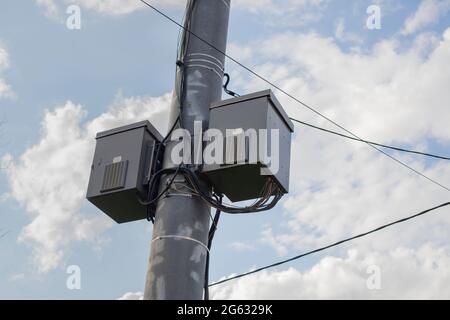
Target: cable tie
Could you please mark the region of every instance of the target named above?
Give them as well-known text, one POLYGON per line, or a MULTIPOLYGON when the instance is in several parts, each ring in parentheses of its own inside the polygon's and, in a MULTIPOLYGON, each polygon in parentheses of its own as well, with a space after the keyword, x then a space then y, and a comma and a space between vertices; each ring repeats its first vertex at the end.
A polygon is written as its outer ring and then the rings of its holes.
POLYGON ((203 243, 200 241, 186 236, 174 235, 167 235, 165 236, 160 236, 152 240, 152 243, 156 241, 167 239, 175 239, 186 240, 197 243, 198 244, 204 248, 209 254, 210 252, 210 251, 208 247, 203 243))

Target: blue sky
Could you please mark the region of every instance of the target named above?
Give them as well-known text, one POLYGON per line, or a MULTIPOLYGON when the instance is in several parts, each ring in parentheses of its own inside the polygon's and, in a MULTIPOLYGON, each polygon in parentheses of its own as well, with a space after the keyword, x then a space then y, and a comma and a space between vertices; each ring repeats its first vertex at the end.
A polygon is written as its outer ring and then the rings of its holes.
MULTIPOLYGON (((44 272, 36 259, 43 240, 52 238, 52 232, 24 236, 25 227, 46 214, 33 207, 44 197, 58 195, 59 190, 51 190, 34 177, 48 179, 50 186, 56 175, 64 175, 64 170, 40 169, 46 161, 33 156, 57 157, 66 163, 64 168, 77 167, 77 157, 65 157, 57 145, 45 151, 34 152, 58 130, 49 129, 59 118, 54 114, 69 103, 81 106, 83 115, 72 125, 83 132, 74 141, 90 141, 86 135, 103 114, 115 114, 111 109, 138 103, 155 107, 156 127, 166 130, 164 100, 154 100, 172 91, 178 28, 146 8, 126 0, 127 12, 96 6, 96 0, 79 0, 82 14, 82 30, 68 30, 65 25, 67 2, 54 0, 59 12, 50 12, 48 7, 30 1, 3 1, 0 5, 0 48, 8 52, 7 66, 3 68, 0 59, 0 79, 9 85, 12 95, 0 96, 0 118, 3 122, 0 139, 0 157, 13 168, 0 171, 0 234, 8 232, 0 241, 0 298, 116 299, 126 293, 143 291, 152 226, 143 221, 122 225, 104 225, 97 236, 76 238, 57 248, 64 256, 44 272), (67 265, 79 265, 82 273, 82 290, 67 290, 67 265), (23 187, 36 193, 21 197, 18 188, 23 187)), ((366 137, 388 143, 410 146, 448 155, 450 133, 447 126, 450 107, 445 99, 446 66, 441 75, 411 79, 412 83, 423 83, 423 94, 417 97, 404 86, 403 72, 423 72, 424 67, 437 71, 441 56, 450 55, 443 45, 444 33, 450 26, 449 1, 430 1, 436 6, 429 8, 420 1, 270 1, 264 8, 253 1, 240 0, 232 10, 229 35, 230 53, 320 108, 327 114, 366 137), (382 15, 382 30, 368 30, 366 8, 372 4, 380 5, 382 15), (347 88, 356 85, 356 90, 335 95, 341 88, 324 88, 328 81, 338 84, 340 78, 347 88), (396 104, 409 102, 408 95, 416 102, 430 101, 428 107, 396 104), (336 63, 330 63, 321 49, 336 53, 336 63), (361 73, 381 79, 365 85, 361 73), (428 91, 435 78, 438 82, 437 91, 428 91), (402 34, 410 18, 410 30, 402 34), (394 67, 405 60, 404 69, 394 67), (325 60, 313 61, 316 54, 325 60), (344 26, 341 33, 337 33, 338 25, 344 26), (370 103, 360 97, 369 96, 370 103)), ((299 128, 293 146, 291 195, 277 208, 265 214, 223 217, 214 244, 211 269, 212 280, 278 260, 359 230, 419 211, 448 197, 447 193, 412 175, 367 148, 299 128), (396 213, 379 216, 343 215, 345 219, 328 221, 325 211, 336 217, 351 207, 358 207, 360 213, 379 210, 396 213), (320 177, 316 177, 315 157, 330 159, 341 157, 341 162, 330 164, 320 177), (360 186, 342 199, 352 181, 360 186), (389 191, 382 206, 373 201, 389 191), (351 167, 343 173, 332 173, 346 164, 351 167), (403 192, 392 191, 401 184, 403 192), (420 194, 409 202, 412 192, 420 194), (354 228, 344 227, 356 220, 354 228), (334 195, 343 202, 333 202, 334 195), (334 178, 336 185, 328 186, 334 178)), ((302 284, 316 273, 332 276, 341 267, 364 278, 366 259, 382 265, 384 260, 396 260, 398 251, 392 251, 395 235, 385 233, 384 243, 375 248, 363 240, 355 253, 347 246, 285 266, 263 276, 268 293, 274 284, 285 285, 282 279, 293 275, 302 284), (337 263, 330 271, 326 265, 337 263)), ((432 220, 433 237, 421 239, 420 228, 409 228, 397 246, 412 256, 439 257, 447 261, 449 254, 445 242, 448 236, 438 232, 442 220, 432 220)), ((364 289, 353 289, 360 283, 350 276, 319 294, 312 289, 310 297, 367 296, 372 298, 387 297, 402 292, 394 287, 373 296, 364 289)), ((232 75, 231 88, 241 93, 267 88, 228 61, 227 66, 232 75)), ((450 186, 449 165, 399 155, 405 160, 450 186)), ((85 201, 74 204, 73 219, 60 227, 71 229, 70 221, 77 221, 78 214, 94 219, 103 214, 85 201)), ((237 284, 218 292, 217 297, 259 298, 253 290, 245 291, 237 284)), ((182 7, 175 1, 154 1, 178 21, 182 19, 182 7)), ((319 123, 317 118, 280 96, 290 114, 319 123)), ((394 277, 404 260, 398 262, 398 270, 387 269, 386 278, 394 277)), ((68 189, 74 188, 71 179, 75 174, 66 175, 68 189)), ((449 297, 447 288, 442 288, 437 297, 449 297)), ((448 278, 446 273, 434 276, 437 282, 448 278)), ((64 202, 54 217, 64 216, 64 202)), ((412 277, 419 277, 424 271, 419 269, 412 277)), ((84 153, 81 157, 88 159, 92 154, 84 153)), ((56 196, 53 201, 64 201, 56 196)))

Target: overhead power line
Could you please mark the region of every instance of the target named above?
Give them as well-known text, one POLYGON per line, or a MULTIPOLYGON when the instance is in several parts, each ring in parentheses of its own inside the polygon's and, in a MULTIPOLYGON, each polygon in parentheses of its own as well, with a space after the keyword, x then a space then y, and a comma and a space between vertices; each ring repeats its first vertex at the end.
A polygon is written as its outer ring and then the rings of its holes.
POLYGON ((359 238, 362 238, 392 226, 414 219, 429 213, 436 210, 450 205, 450 202, 448 202, 429 209, 408 217, 401 219, 379 227, 374 229, 340 241, 308 252, 279 262, 244 273, 213 283, 209 287, 216 286, 233 280, 241 278, 278 266, 294 261, 313 254, 332 248, 359 238))
POLYGON ((334 125, 357 139, 365 143, 372 148, 388 157, 392 160, 424 178, 434 184, 450 192, 450 188, 445 186, 437 181, 420 172, 412 167, 391 155, 380 149, 375 145, 368 143, 357 135, 352 132, 317 110, 308 104, 302 101, 258 73, 218 48, 208 41, 199 36, 157 8, 144 0, 138 0, 165 18, 184 30, 188 33, 218 52, 223 55, 236 64, 256 77, 282 93, 291 99, 334 125))
POLYGON ((303 125, 309 127, 328 133, 332 134, 356 141, 362 142, 368 144, 375 145, 380 147, 398 151, 420 155, 434 158, 442 160, 450 160, 450 157, 447 157, 428 153, 412 150, 396 147, 382 144, 371 141, 354 138, 354 137, 340 133, 320 127, 313 125, 309 123, 292 118, 290 120, 303 125))
MULTIPOLYGON (((402 152, 414 154, 429 157, 435 158, 441 160, 450 160, 450 157, 443 156, 434 154, 417 151, 388 145, 383 144, 367 140, 363 140, 331 130, 321 127, 290 117, 289 119, 299 124, 318 130, 335 135, 355 141, 362 142, 368 144, 375 145, 380 147, 402 152)), ((226 83, 223 87, 225 93, 234 97, 239 97, 240 95, 232 91, 228 90, 227 86, 230 82, 230 75, 226 73, 224 75, 226 79, 226 83)))

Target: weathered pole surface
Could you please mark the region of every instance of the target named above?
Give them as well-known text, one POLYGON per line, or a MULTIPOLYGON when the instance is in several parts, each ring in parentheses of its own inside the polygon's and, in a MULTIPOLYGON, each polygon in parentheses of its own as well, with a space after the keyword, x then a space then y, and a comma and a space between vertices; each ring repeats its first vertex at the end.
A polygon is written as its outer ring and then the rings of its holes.
MULTIPOLYGON (((202 300, 203 291, 209 227, 210 227, 210 206, 197 196, 188 196, 171 189, 170 194, 158 201, 151 245, 151 251, 145 287, 144 300, 202 300)), ((194 138, 194 121, 201 121, 203 130, 207 130, 209 123, 209 108, 211 103, 221 100, 225 58, 224 55, 196 37, 188 34, 185 58, 179 65, 176 82, 176 88, 183 88, 181 94, 175 90, 171 108, 171 124, 175 123, 181 111, 181 127, 187 129, 194 138)), ((223 52, 227 51, 226 47, 230 6, 230 0, 190 0, 188 7, 193 8, 185 15, 190 22, 190 31, 223 52)), ((171 157, 171 149, 175 142, 171 142, 166 147, 164 158, 164 168, 177 168, 171 157)), ((187 183, 181 175, 176 178, 177 189, 182 189, 187 183)), ((162 181, 162 188, 169 178, 165 177, 162 181)), ((210 188, 204 181, 205 188, 210 188)))

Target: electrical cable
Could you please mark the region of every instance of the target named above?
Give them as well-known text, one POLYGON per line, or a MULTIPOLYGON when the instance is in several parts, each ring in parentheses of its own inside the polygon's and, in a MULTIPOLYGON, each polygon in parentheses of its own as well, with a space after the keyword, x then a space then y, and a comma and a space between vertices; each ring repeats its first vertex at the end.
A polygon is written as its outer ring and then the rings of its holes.
MULTIPOLYGON (((363 139, 314 108, 288 92, 258 73, 229 55, 225 52, 218 48, 208 41, 204 39, 169 16, 146 1, 144 0, 138 0, 165 18, 178 26, 197 39, 218 52, 223 55, 236 64, 256 77, 275 89, 276 89, 291 99, 334 125, 359 140, 364 141, 363 139)), ((408 169, 426 179, 432 183, 450 192, 450 188, 429 177, 389 154, 368 142, 367 145, 408 169)))
POLYGON ((161 176, 165 174, 168 174, 173 173, 173 175, 169 182, 167 184, 165 188, 156 196, 149 200, 143 200, 139 197, 138 196, 138 201, 141 205, 145 206, 149 206, 155 204, 161 197, 165 195, 172 185, 181 167, 181 165, 174 170, 172 169, 163 169, 154 174, 151 179, 149 185, 149 194, 152 194, 153 189, 158 186, 158 181, 160 181, 161 176))
MULTIPOLYGON (((210 257, 210 253, 214 236, 218 228, 218 224, 220 219, 221 211, 217 209, 209 232, 208 239, 208 244, 207 246, 208 248, 206 260, 205 274, 204 287, 204 300, 209 300, 209 273, 210 257)), ((222 196, 220 196, 218 200, 221 202, 222 200, 222 196)))
MULTIPOLYGON (((446 157, 437 156, 409 150, 373 143, 363 139, 306 103, 297 98, 250 68, 227 54, 199 36, 164 13, 144 0, 139 0, 143 3, 164 17, 185 30, 185 32, 195 37, 199 40, 220 53, 253 75, 285 95, 291 99, 334 125, 354 137, 352 140, 363 142, 389 158, 417 174, 448 191, 450 191, 450 189, 420 172, 403 162, 381 150, 377 146, 390 149, 418 154, 429 156, 441 159, 448 160, 446 157)), ((335 243, 283 261, 220 281, 209 285, 209 287, 215 286, 232 280, 246 276, 296 260, 309 255, 320 252, 353 240, 364 237, 382 230, 389 227, 418 217, 443 207, 450 205, 449 202, 436 207, 429 209, 417 214, 391 223, 353 237, 345 239, 335 243)), ((218 210, 221 210, 223 205, 205 193, 199 186, 196 176, 188 169, 179 166, 177 170, 182 171, 202 198, 208 202, 218 210)), ((282 195, 280 192, 275 194, 273 201, 267 207, 274 205, 280 200, 282 195)), ((259 204, 265 204, 269 197, 265 196, 256 203, 259 204)), ((232 212, 237 208, 225 208, 232 212)), ((342 135, 348 138, 352 138, 350 136, 342 135)), ((244 209, 249 209, 249 206, 244 209)))
POLYGON ((216 286, 236 279, 244 277, 278 266, 297 260, 302 258, 340 245, 353 240, 364 237, 390 227, 419 217, 441 208, 448 206, 450 206, 450 202, 447 202, 435 207, 426 210, 419 213, 390 223, 360 234, 317 249, 308 252, 279 262, 244 273, 222 280, 216 282, 208 286, 211 287, 216 286))
MULTIPOLYGON (((195 4, 195 0, 189 0, 186 5, 185 15, 183 19, 183 26, 181 26, 180 31, 183 30, 182 34, 177 45, 177 62, 176 77, 179 77, 178 86, 175 88, 176 96, 180 106, 180 110, 176 120, 166 136, 159 145, 156 154, 156 160, 153 164, 152 173, 156 171, 156 167, 162 147, 175 129, 178 122, 181 126, 183 122, 182 120, 183 106, 181 103, 183 100, 185 76, 184 67, 185 56, 187 52, 187 47, 190 33, 185 30, 190 30, 192 13, 195 4)), ((147 200, 142 200, 138 196, 138 201, 143 205, 147 205, 147 220, 154 223, 154 211, 152 206, 168 192, 176 178, 181 165, 181 163, 177 170, 165 188, 155 197, 151 198, 159 184, 161 174, 154 174, 149 184, 149 190, 147 200)))
POLYGON ((138 197, 138 200, 142 205, 149 206, 153 204, 167 192, 177 175, 182 174, 201 199, 207 203, 212 207, 226 213, 233 214, 255 213, 270 210, 280 201, 284 194, 277 184, 270 178, 267 179, 266 186, 260 200, 257 200, 255 204, 243 207, 230 206, 222 203, 221 195, 214 194, 211 196, 208 191, 203 190, 196 173, 191 169, 180 164, 177 168, 168 168, 160 170, 152 175, 149 185, 149 193, 153 194, 153 191, 162 175, 170 174, 174 174, 174 175, 163 191, 156 197, 145 201, 138 197))
MULTIPOLYGON (((173 183, 181 167, 181 166, 182 165, 178 166, 169 182, 167 184, 165 188, 159 194, 159 195, 150 200, 146 201, 142 201, 144 200, 138 198, 138 202, 139 201, 141 205, 148 206, 153 204, 157 201, 169 190, 173 183)), ((158 177, 159 177, 164 173, 156 173, 152 178, 151 183, 150 181, 149 188, 151 189, 155 187, 157 183, 154 182, 156 182, 158 177)), ((161 172, 166 170, 166 169, 159 171, 161 172)), ((170 170, 170 173, 172 173, 172 170, 170 170)), ((169 171, 166 172, 169 173, 169 171)))
MULTIPOLYGON (((414 154, 435 158, 441 160, 450 160, 450 157, 444 156, 412 150, 383 144, 367 140, 360 139, 331 130, 316 126, 306 122, 290 117, 289 119, 299 124, 313 128, 321 131, 339 136, 355 141, 357 141, 372 145, 397 151, 414 154)), ((240 97, 240 95, 232 91, 228 90, 227 87, 230 81, 230 77, 229 74, 225 73, 224 76, 226 78, 226 82, 223 87, 225 92, 230 95, 234 97, 240 97)))
POLYGON ((0 239, 2 239, 3 238, 11 232, 9 229, 8 231, 7 231, 0 235, 0 239))
MULTIPOLYGON (((294 96, 253 70, 216 47, 193 32, 188 28, 181 25, 176 21, 144 0, 139 0, 143 3, 164 17, 185 30, 184 32, 194 36, 201 41, 217 51, 256 77, 265 82, 299 104, 303 106, 319 116, 330 122, 337 127, 354 137, 355 138, 345 135, 337 134, 347 138, 365 143, 377 151, 383 154, 403 166, 433 183, 450 192, 450 189, 413 168, 401 161, 381 150, 376 146, 400 151, 407 152, 448 160, 448 158, 394 147, 374 143, 363 139, 309 105, 294 96)), ((309 255, 320 252, 353 240, 364 237, 382 230, 389 227, 418 217, 443 207, 450 205, 449 202, 414 215, 391 223, 361 234, 309 252, 265 267, 211 284, 209 287, 215 286, 232 280, 246 276, 296 260, 309 255)), ((222 203, 218 203, 217 199, 214 199, 203 191, 198 184, 196 175, 188 169, 180 166, 176 169, 182 172, 202 198, 209 203, 219 211, 223 207, 222 203)), ((256 202, 256 205, 266 204, 270 197, 267 197, 273 185, 266 189, 264 196, 256 202)), ((275 195, 271 203, 265 207, 265 210, 278 202, 282 195, 279 190, 275 195)), ((224 208, 231 211, 228 213, 236 213, 232 210, 247 210, 252 207, 247 207, 238 209, 226 207, 224 208)), ((228 85, 229 79, 224 87, 224 90, 228 85)))
POLYGON ((236 97, 240 97, 240 95, 235 92, 228 89, 228 86, 230 82, 230 75, 228 73, 224 73, 224 77, 226 80, 225 84, 223 86, 224 92, 231 96, 236 97))
POLYGON ((180 30, 183 30, 183 34, 181 39, 178 44, 177 55, 177 61, 176 63, 177 67, 176 76, 178 85, 175 90, 178 101, 180 112, 180 124, 184 123, 182 117, 184 107, 181 102, 184 101, 185 85, 185 64, 186 56, 188 49, 190 34, 187 30, 190 30, 192 21, 192 13, 196 4, 196 0, 188 0, 185 11, 185 15, 183 19, 183 25, 180 25, 180 30))
MULTIPOLYGON (((138 194, 137 198, 140 203, 147 206, 147 220, 152 222, 154 225, 154 214, 151 205, 155 203, 159 199, 167 192, 171 184, 170 184, 160 193, 153 199, 151 199, 154 192, 154 186, 156 183, 159 184, 159 180, 154 180, 155 176, 153 175, 149 183, 147 197, 146 201, 141 200, 139 194, 138 194)), ((160 161, 160 155, 163 144, 164 146, 175 129, 177 125, 180 121, 180 116, 178 116, 169 130, 167 134, 159 144, 152 163, 150 170, 151 173, 155 172, 159 161, 160 161)), ((173 178, 171 183, 173 183, 174 178, 173 178)))
MULTIPOLYGON (((253 213, 260 212, 272 209, 279 201, 282 198, 283 194, 277 185, 274 194, 272 201, 268 204, 257 206, 235 207, 228 206, 223 204, 219 201, 213 197, 212 197, 200 187, 200 184, 197 177, 195 173, 188 169, 182 167, 182 170, 186 177, 193 187, 199 194, 202 199, 207 202, 210 206, 214 208, 219 209, 223 212, 233 214, 253 213)), ((274 182, 269 178, 267 183, 273 184, 274 182)), ((269 196, 265 195, 265 197, 271 197, 269 196)))
POLYGON ((327 129, 310 124, 293 118, 290 118, 290 120, 309 127, 328 133, 339 136, 356 141, 362 142, 368 144, 375 145, 380 147, 394 150, 402 152, 415 154, 438 159, 443 160, 450 160, 450 157, 447 157, 428 153, 412 150, 396 147, 382 144, 371 141, 359 139, 327 129))

